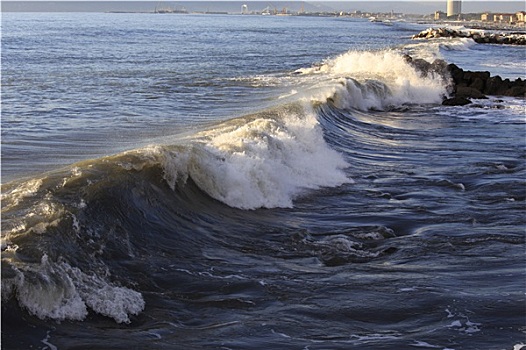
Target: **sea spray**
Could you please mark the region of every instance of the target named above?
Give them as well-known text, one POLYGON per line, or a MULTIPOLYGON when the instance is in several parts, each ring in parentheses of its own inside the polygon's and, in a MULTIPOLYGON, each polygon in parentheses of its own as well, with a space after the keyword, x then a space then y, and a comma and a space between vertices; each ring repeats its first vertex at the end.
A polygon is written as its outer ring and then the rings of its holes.
POLYGON ((20 305, 30 313, 42 319, 65 320, 83 320, 88 314, 88 307, 98 313, 112 318, 119 323, 130 323, 129 316, 138 314, 144 309, 145 303, 140 293, 124 287, 117 286, 96 275, 89 275, 63 261, 59 262, 52 262, 45 253, 40 264, 9 265, 13 272, 12 278, 3 278, 3 285, 10 293, 2 293, 3 300, 7 300, 13 293, 18 300, 20 305))
POLYGON ((168 148, 161 148, 165 178, 173 187, 177 179, 184 182, 189 177, 205 192, 212 197, 232 207, 244 209, 283 207, 292 207, 292 201, 306 189, 336 186, 353 181, 345 176, 343 169, 348 166, 340 154, 330 148, 324 140, 322 131, 311 108, 301 104, 280 107, 242 118, 234 119, 216 126, 210 129, 196 134, 191 146, 184 152, 170 152, 168 148))
POLYGON ((327 60, 321 65, 298 70, 298 73, 309 75, 313 74, 326 76, 329 82, 318 85, 318 91, 313 90, 314 98, 322 102, 329 97, 335 100, 341 108, 353 108, 363 110, 377 109, 382 110, 417 102, 425 104, 438 103, 442 101, 443 96, 447 94, 447 82, 442 75, 431 73, 424 75, 408 63, 400 52, 392 50, 374 52, 362 51, 350 51, 336 57, 327 60))

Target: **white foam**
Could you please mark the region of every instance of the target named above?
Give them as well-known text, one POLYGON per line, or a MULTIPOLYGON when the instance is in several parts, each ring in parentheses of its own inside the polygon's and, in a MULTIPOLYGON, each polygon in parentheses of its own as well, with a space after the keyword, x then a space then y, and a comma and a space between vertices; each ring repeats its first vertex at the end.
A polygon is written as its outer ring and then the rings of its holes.
POLYGON ((12 208, 18 205, 21 200, 28 197, 34 196, 43 184, 43 179, 36 178, 28 181, 22 182, 14 188, 6 190, 4 188, 0 197, 4 206, 3 210, 7 210, 12 208))
POLYGON ((323 139, 323 134, 313 112, 307 107, 296 107, 272 111, 249 118, 235 119, 209 130, 198 133, 186 149, 179 147, 173 152, 166 148, 156 148, 157 152, 161 151, 161 158, 167 182, 173 187, 177 181, 186 181, 189 176, 204 191, 214 198, 230 206, 243 209, 286 207, 292 207, 292 201, 306 189, 335 186, 352 181, 345 176, 343 169, 348 166, 340 154, 330 148, 323 139))
POLYGON ((429 103, 440 103, 447 92, 446 88, 447 84, 440 76, 432 74, 424 76, 406 61, 401 53, 393 51, 365 52, 359 52, 351 51, 329 60, 320 66, 302 70, 302 74, 325 74, 334 79, 331 92, 328 83, 326 88, 314 95, 314 99, 322 100, 334 94, 339 107, 346 108, 354 108, 362 110, 375 109, 383 109, 410 103, 424 104, 429 103))
POLYGON ((19 269, 15 269, 16 275, 13 285, 19 304, 30 313, 42 319, 51 318, 59 321, 64 319, 77 320, 83 320, 87 315, 87 309, 76 289, 71 278, 48 262, 48 257, 44 255, 40 265, 34 270, 27 270, 23 272, 19 269))
POLYGON ((50 336, 50 331, 47 331, 46 336, 45 338, 40 341, 47 346, 51 350, 58 350, 58 347, 49 342, 50 336))
POLYGON ((16 278, 9 280, 3 280, 2 290, 7 285, 10 293, 2 293, 2 297, 6 298, 14 293, 21 307, 25 308, 30 313, 42 319, 50 318, 59 321, 67 319, 72 320, 82 320, 88 315, 88 307, 98 313, 112 318, 119 323, 130 323, 129 315, 136 315, 144 309, 145 304, 141 294, 125 287, 117 286, 95 275, 88 275, 64 262, 57 263, 51 262, 45 254, 40 265, 33 266, 25 265, 13 268, 16 274, 16 278))
POLYGON ((448 318, 458 318, 453 321, 446 327, 468 334, 476 333, 482 330, 478 327, 482 324, 470 321, 468 317, 460 312, 458 315, 453 314, 449 309, 444 310, 448 313, 448 318))
MULTIPOLYGON (((502 96, 497 99, 495 98, 474 100, 474 103, 463 108, 455 108, 454 116, 461 119, 468 120, 477 120, 484 119, 492 122, 501 123, 526 124, 526 104, 523 98, 506 97, 502 96)), ((450 115, 452 114, 447 111, 436 111, 439 113, 450 115)))
POLYGON ((458 38, 454 40, 449 40, 445 42, 440 43, 441 47, 447 50, 452 51, 467 51, 471 50, 471 48, 477 45, 478 45, 473 39, 469 38, 458 38))
POLYGON ((415 340, 415 343, 409 345, 413 347, 430 348, 441 348, 441 346, 429 344, 429 343, 423 341, 419 341, 415 340))
POLYGON ((392 340, 399 339, 399 334, 394 335, 388 334, 371 334, 363 335, 351 334, 350 338, 353 340, 363 341, 380 340, 392 340))

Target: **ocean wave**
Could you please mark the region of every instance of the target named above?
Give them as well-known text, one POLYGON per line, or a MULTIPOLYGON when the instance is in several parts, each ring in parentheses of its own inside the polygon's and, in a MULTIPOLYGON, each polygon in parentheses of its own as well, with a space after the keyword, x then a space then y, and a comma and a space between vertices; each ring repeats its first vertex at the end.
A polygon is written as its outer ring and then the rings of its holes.
POLYGON ((115 285, 96 275, 90 275, 83 273, 80 269, 72 267, 67 262, 51 262, 44 253, 39 264, 8 264, 12 269, 12 278, 6 277, 2 279, 2 295, 5 300, 11 293, 15 292, 20 305, 30 313, 42 319, 49 318, 60 321, 65 319, 74 320, 84 320, 88 313, 88 307, 98 313, 112 318, 119 323, 130 323, 129 315, 136 315, 144 309, 145 303, 141 294, 128 288, 115 285))
MULTIPOLYGON (((15 299, 20 306, 38 318, 60 320, 84 320, 91 311, 111 318, 119 323, 127 323, 147 307, 143 292, 153 287, 143 285, 141 281, 148 273, 150 259, 184 259, 186 254, 202 255, 204 236, 234 211, 236 220, 245 224, 246 216, 260 208, 291 208, 301 196, 323 188, 333 188, 354 182, 348 175, 353 151, 359 152, 359 142, 390 147, 392 140, 372 136, 375 130, 365 129, 359 119, 376 119, 370 111, 401 108, 406 105, 439 103, 447 92, 447 80, 431 72, 425 74, 410 64, 399 50, 372 52, 350 52, 328 59, 321 64, 299 70, 285 77, 293 93, 278 99, 274 107, 204 127, 194 132, 166 137, 156 144, 101 158, 84 161, 34 178, 16 181, 2 185, 2 259, 4 266, 2 297, 3 301, 15 299), (346 146, 347 158, 339 150, 346 146)), ((392 253, 393 249, 385 248, 374 242, 391 235, 389 228, 386 235, 375 229, 358 235, 336 234, 329 238, 303 237, 299 246, 328 266, 367 261, 392 253)))
POLYGON ((189 177, 202 190, 210 196, 232 207, 243 209, 286 207, 292 207, 292 200, 305 190, 336 186, 353 181, 345 176, 343 169, 348 166, 340 154, 330 148, 323 138, 323 134, 313 111, 307 106, 297 104, 285 106, 229 121, 193 135, 191 144, 183 151, 179 147, 175 152, 169 147, 154 147, 147 150, 160 156, 166 180, 173 189, 177 182, 185 183, 189 177))
MULTIPOLYGON (((195 132, 163 139, 161 143, 97 159, 88 160, 30 179, 16 181, 2 185, 2 257, 6 273, 2 277, 2 297, 4 301, 15 298, 20 306, 36 317, 57 320, 84 320, 90 311, 109 317, 120 323, 126 323, 146 307, 138 276, 129 270, 128 264, 150 254, 157 240, 169 240, 154 249, 174 249, 173 243, 193 239, 183 237, 172 227, 191 227, 204 216, 212 223, 219 221, 218 210, 255 210, 261 208, 292 208, 295 200, 307 193, 326 187, 337 187, 354 181, 345 173, 350 165, 343 155, 329 146, 338 140, 327 134, 328 122, 338 129, 337 122, 320 113, 320 106, 334 106, 340 109, 383 109, 417 101, 424 103, 436 102, 444 92, 443 82, 421 74, 405 62, 401 53, 387 52, 349 52, 295 75, 301 80, 296 92, 279 101, 278 105, 258 112, 211 125, 195 132), (166 237, 144 232, 146 224, 152 232, 170 231, 166 237)), ((381 256, 382 251, 369 252, 359 244, 344 237, 337 237, 333 240, 316 242, 312 249, 326 258, 333 265, 381 256), (337 261, 329 257, 337 253, 337 261)), ((192 248, 182 245, 183 252, 192 248)))
POLYGON ((473 47, 477 45, 478 45, 473 39, 469 38, 458 38, 455 40, 449 40, 445 42, 441 42, 439 43, 440 47, 446 50, 451 51, 468 51, 473 47))
MULTIPOLYGON (((332 187, 351 182, 343 170, 349 165, 340 154, 328 146, 314 110, 308 105, 296 103, 233 119, 183 137, 174 137, 171 143, 155 145, 93 160, 89 160, 30 179, 2 184, 2 258, 4 267, 2 297, 4 301, 15 298, 20 306, 39 318, 59 320, 84 320, 90 311, 113 318, 118 323, 130 323, 130 317, 141 312, 146 305, 141 290, 135 287, 136 281, 121 264, 139 259, 142 254, 151 254, 149 248, 153 243, 140 244, 145 233, 136 227, 144 224, 143 216, 151 217, 146 222, 160 225, 162 230, 188 225, 199 216, 208 215, 215 223, 218 205, 228 208, 251 210, 261 208, 292 207, 295 199, 303 193, 324 187, 332 187)), ((152 236, 153 242, 161 238, 152 236)))
POLYGON ((418 57, 427 61, 432 62, 438 59, 444 59, 450 53, 472 51, 478 44, 472 38, 438 38, 430 41, 420 42, 409 44, 403 47, 402 51, 414 57, 418 57))
POLYGON ((408 63, 401 52, 392 50, 375 52, 365 51, 351 51, 326 61, 322 64, 298 70, 297 73, 305 75, 325 75, 327 80, 311 88, 313 99, 324 102, 328 99, 335 100, 340 107, 358 109, 364 111, 373 109, 382 110, 401 106, 405 104, 421 104, 440 103, 447 92, 448 83, 443 76, 431 72, 424 74, 408 63))

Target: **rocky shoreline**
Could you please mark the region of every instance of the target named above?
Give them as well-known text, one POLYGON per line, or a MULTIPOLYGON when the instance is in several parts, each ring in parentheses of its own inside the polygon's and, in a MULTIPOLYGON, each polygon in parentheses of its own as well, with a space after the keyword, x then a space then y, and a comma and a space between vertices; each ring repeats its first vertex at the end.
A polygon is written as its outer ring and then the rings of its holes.
POLYGON ((422 39, 445 38, 470 38, 476 42, 482 44, 493 44, 516 45, 526 45, 526 34, 522 33, 495 33, 497 32, 488 33, 478 30, 457 30, 449 28, 429 28, 417 34, 412 36, 412 39, 422 39))
POLYGON ((445 98, 442 104, 448 106, 466 105, 472 103, 471 99, 488 99, 486 95, 497 96, 526 97, 526 81, 519 78, 515 80, 503 79, 499 76, 491 76, 490 72, 484 71, 465 71, 454 64, 448 64, 443 60, 436 60, 430 63, 422 59, 414 59, 407 54, 404 59, 417 69, 424 75, 437 74, 450 82, 449 90, 450 94, 449 98, 445 98))
POLYGON ((442 103, 445 105, 454 105, 460 102, 467 104, 471 103, 470 99, 487 99, 486 95, 499 96, 526 97, 526 81, 519 78, 513 81, 509 79, 503 79, 499 76, 491 76, 489 72, 485 71, 465 71, 454 64, 448 64, 447 68, 452 80, 454 97, 447 99, 442 103))

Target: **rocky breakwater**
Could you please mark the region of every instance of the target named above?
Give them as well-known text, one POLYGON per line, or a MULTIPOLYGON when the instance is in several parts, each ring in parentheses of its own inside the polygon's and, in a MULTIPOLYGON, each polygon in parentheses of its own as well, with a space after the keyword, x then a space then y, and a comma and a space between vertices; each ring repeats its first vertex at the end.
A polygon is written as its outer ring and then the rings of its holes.
POLYGON ((499 76, 492 76, 488 71, 465 71, 454 64, 448 64, 442 60, 436 60, 430 63, 422 59, 414 59, 408 55, 404 58, 424 75, 437 74, 450 82, 449 91, 450 98, 444 98, 443 105, 453 106, 470 104, 472 99, 487 99, 486 95, 499 96, 526 97, 526 81, 519 78, 515 80, 503 79, 499 76))
POLYGON ((486 99, 486 95, 499 96, 526 97, 526 81, 519 78, 515 80, 503 79, 499 76, 491 76, 489 72, 485 71, 465 71, 454 64, 448 64, 447 68, 452 80, 452 97, 443 101, 443 105, 460 105, 472 103, 470 99, 486 99))
POLYGON ((476 30, 457 30, 449 28, 429 28, 417 34, 412 36, 412 39, 422 39, 445 38, 470 38, 476 42, 482 44, 486 43, 491 44, 522 45, 526 45, 526 33, 500 33, 492 32, 492 33, 476 30))

